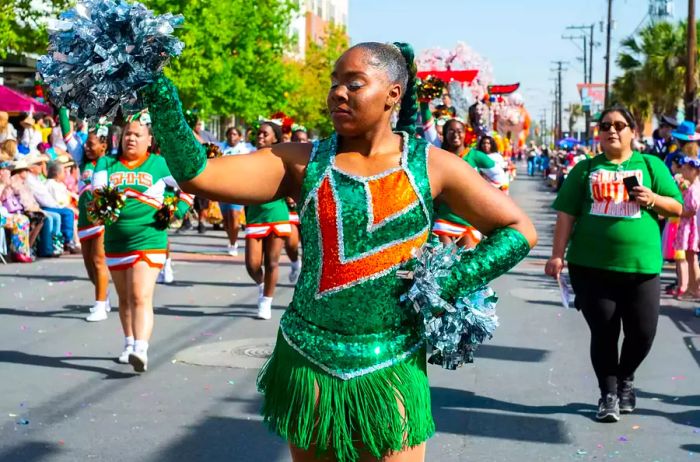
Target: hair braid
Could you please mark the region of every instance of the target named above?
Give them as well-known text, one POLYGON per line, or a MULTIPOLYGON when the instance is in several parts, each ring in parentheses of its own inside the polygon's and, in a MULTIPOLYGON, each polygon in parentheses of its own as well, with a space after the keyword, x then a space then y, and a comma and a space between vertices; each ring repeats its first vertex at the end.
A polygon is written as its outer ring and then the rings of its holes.
POLYGON ((408 78, 401 102, 399 117, 397 124, 396 129, 400 131, 404 131, 411 135, 415 134, 418 115, 416 72, 417 71, 414 59, 414 51, 410 44, 402 42, 393 42, 397 46, 405 60, 408 73, 408 78))

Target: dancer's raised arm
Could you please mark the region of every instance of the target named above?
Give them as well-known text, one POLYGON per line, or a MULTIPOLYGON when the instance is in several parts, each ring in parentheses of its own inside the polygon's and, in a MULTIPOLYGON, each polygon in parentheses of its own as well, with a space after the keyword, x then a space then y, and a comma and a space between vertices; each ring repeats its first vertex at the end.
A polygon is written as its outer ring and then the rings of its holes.
POLYGON ((168 167, 184 191, 227 202, 246 204, 263 203, 284 197, 297 197, 304 171, 312 149, 311 144, 302 144, 290 143, 260 150, 247 155, 231 156, 215 159, 207 159, 204 147, 197 141, 185 120, 176 88, 166 77, 160 76, 157 81, 142 90, 142 95, 150 110, 154 134, 168 163, 168 167))

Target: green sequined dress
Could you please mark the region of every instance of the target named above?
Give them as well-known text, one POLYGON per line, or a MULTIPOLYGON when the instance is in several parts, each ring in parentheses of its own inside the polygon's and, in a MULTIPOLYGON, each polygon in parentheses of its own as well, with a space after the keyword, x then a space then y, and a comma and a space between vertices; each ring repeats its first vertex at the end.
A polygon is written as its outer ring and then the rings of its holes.
POLYGON ((329 451, 341 462, 357 460, 359 446, 376 457, 422 443, 434 433, 425 363, 425 345, 422 322, 413 309, 398 302, 406 284, 395 275, 399 266, 411 258, 412 251, 425 243, 430 233, 433 206, 427 171, 428 143, 404 134, 400 165, 378 175, 364 178, 341 171, 335 164, 336 136, 320 141, 314 147, 303 184, 299 210, 303 248, 303 269, 291 304, 282 318, 276 349, 258 377, 258 387, 265 395, 263 411, 265 421, 270 428, 296 446, 305 449, 314 447, 321 453, 329 451))
MULTIPOLYGON (((376 176, 362 177, 343 172, 334 163, 337 141, 335 136, 315 144, 307 169, 299 203, 302 242, 304 247, 302 271, 291 305, 282 317, 275 351, 258 376, 258 387, 264 394, 263 414, 266 425, 297 447, 331 454, 338 462, 356 462, 359 448, 377 457, 425 442, 434 432, 425 357, 426 331, 422 319, 412 306, 401 305, 400 298, 408 289, 396 275, 398 267, 412 258, 412 251, 427 242, 433 220, 433 206, 427 170, 428 143, 404 134, 400 165, 376 176)), ((166 157, 170 171, 180 183, 193 179, 205 170, 208 157, 184 119, 175 86, 162 76, 140 92, 152 113, 154 133, 166 157)), ((448 277, 440 278, 440 297, 449 300, 474 292, 521 261, 531 249, 526 238, 514 228, 500 228, 454 264, 448 277)))

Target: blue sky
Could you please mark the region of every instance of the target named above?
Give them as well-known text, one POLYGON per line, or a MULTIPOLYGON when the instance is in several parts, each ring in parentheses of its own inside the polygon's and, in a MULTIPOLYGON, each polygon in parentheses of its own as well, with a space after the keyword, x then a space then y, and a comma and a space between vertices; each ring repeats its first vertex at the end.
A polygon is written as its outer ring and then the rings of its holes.
MULTIPOLYGON (((569 70, 564 74, 563 83, 564 104, 579 100, 576 83, 583 81, 583 63, 577 59, 583 55, 573 42, 561 39, 566 26, 596 23, 595 34, 601 45, 594 51, 593 82, 604 82, 605 35, 597 24, 605 20, 607 12, 607 0, 444 0, 437 2, 410 0, 349 0, 349 34, 354 43, 365 41, 406 41, 412 43, 417 51, 436 46, 451 48, 460 40, 465 42, 477 52, 491 61, 497 83, 521 82, 521 90, 533 119, 539 119, 544 108, 551 112, 554 82, 551 62, 555 60, 569 61, 569 70)), ((615 56, 621 40, 633 33, 644 20, 648 9, 648 0, 614 0, 613 7, 614 30, 611 55, 615 56)), ((687 14, 687 0, 676 0, 674 4, 676 21, 687 14)), ((611 79, 618 73, 613 66, 611 79)))

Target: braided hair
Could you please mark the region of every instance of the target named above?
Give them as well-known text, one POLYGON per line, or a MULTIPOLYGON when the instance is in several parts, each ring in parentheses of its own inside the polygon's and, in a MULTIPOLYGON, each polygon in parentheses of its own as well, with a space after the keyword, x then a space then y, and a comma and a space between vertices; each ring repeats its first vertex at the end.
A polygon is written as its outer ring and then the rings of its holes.
POLYGON ((396 127, 397 131, 404 131, 412 135, 415 134, 418 115, 416 75, 416 66, 414 60, 414 51, 410 44, 401 42, 390 44, 375 42, 366 42, 355 45, 351 48, 359 48, 368 52, 369 56, 368 65, 385 71, 390 82, 401 85, 402 97, 398 121, 396 127))

